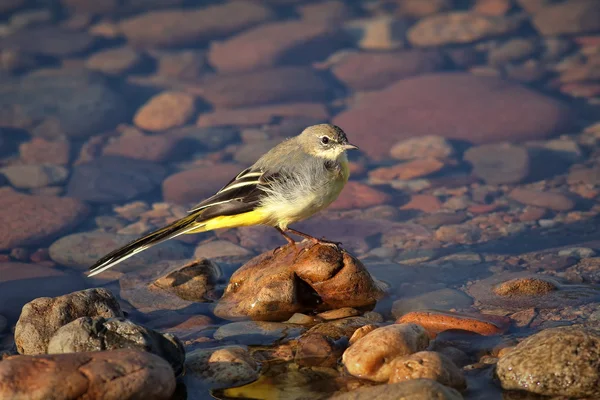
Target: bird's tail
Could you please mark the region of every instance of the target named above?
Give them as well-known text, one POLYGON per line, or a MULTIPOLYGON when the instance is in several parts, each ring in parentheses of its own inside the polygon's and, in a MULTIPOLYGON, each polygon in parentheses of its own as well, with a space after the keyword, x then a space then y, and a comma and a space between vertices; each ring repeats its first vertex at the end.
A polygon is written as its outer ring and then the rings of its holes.
POLYGON ((90 267, 89 277, 96 275, 104 271, 136 254, 162 242, 193 230, 199 232, 198 213, 193 213, 168 225, 131 242, 99 259, 95 264, 90 267))

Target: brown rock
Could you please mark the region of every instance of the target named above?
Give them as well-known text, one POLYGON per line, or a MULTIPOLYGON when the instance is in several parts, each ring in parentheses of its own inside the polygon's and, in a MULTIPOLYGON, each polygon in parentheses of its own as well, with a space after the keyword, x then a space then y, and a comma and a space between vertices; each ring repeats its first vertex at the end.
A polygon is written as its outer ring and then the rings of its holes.
POLYGON ((349 340, 349 344, 352 345, 357 341, 364 337, 376 329, 380 327, 379 326, 372 324, 368 324, 356 329, 352 335, 349 340))
POLYGON ((342 355, 344 348, 339 343, 335 343, 331 338, 319 333, 309 333, 302 336, 298 341, 298 346, 296 350, 294 361, 299 365, 305 367, 326 367, 333 368, 337 366, 338 361, 342 355))
POLYGON ((451 360, 444 355, 440 353, 429 351, 421 351, 408 356, 398 357, 391 362, 391 366, 392 372, 388 383, 394 383, 423 378, 435 380, 443 385, 451 387, 458 390, 462 390, 466 389, 466 381, 463 373, 451 360))
POLYGON ((391 197, 387 194, 368 185, 353 181, 349 181, 346 185, 337 200, 332 203, 329 208, 331 210, 354 209, 360 209, 378 205, 384 204, 390 201, 391 197))
POLYGON ((584 168, 571 171, 568 176, 567 179, 570 184, 582 183, 590 185, 597 185, 600 181, 600 168, 584 168))
POLYGON ((14 247, 34 245, 53 238, 65 231, 72 228, 82 221, 88 215, 88 209, 85 204, 75 199, 50 196, 31 196, 15 192, 9 188, 0 188, 0 250, 8 250, 14 247))
POLYGON ((440 400, 461 400, 464 398, 455 390, 447 387, 435 381, 427 379, 418 379, 391 384, 386 384, 362 388, 338 395, 331 398, 333 400, 368 400, 372 399, 383 400, 412 399, 417 400, 433 399, 440 400))
POLYGON ((451 12, 427 17, 422 19, 409 29, 407 36, 410 43, 414 46, 437 46, 455 43, 468 43, 483 39, 499 36, 512 32, 518 29, 520 24, 519 20, 513 20, 502 17, 494 17, 465 12, 451 12))
POLYGON ((179 139, 170 135, 146 135, 136 129, 128 129, 120 136, 110 140, 103 149, 103 155, 112 155, 144 160, 159 162, 165 161, 174 155, 176 149, 179 142, 179 139))
POLYGON ((164 200, 170 202, 185 205, 192 203, 197 203, 212 195, 240 172, 244 168, 236 164, 219 164, 221 165, 201 167, 183 171, 170 176, 165 179, 162 186, 164 200), (202 182, 202 185, 198 185, 197 182, 202 182))
POLYGON ((409 202, 405 204, 400 208, 403 210, 419 210, 428 213, 432 213, 438 211, 441 207, 442 203, 436 196, 430 195, 420 195, 412 195, 409 202))
POLYGON ((253 359, 245 348, 240 346, 225 346, 216 348, 202 349, 197 349, 187 354, 186 361, 186 368, 187 374, 201 378, 204 384, 212 388, 239 386, 253 381, 258 378, 260 370, 260 365, 253 359))
POLYGON ((568 211, 575 207, 575 202, 565 195, 558 193, 544 192, 530 189, 520 188, 514 188, 509 194, 510 198, 520 203, 528 205, 560 211, 568 211))
POLYGON ((548 5, 540 8, 534 15, 532 21, 536 29, 543 35, 548 36, 578 34, 600 30, 600 8, 595 0, 572 0, 548 5))
POLYGON ((380 158, 387 156, 391 147, 401 139, 435 133, 444 137, 477 143, 512 142, 544 138, 570 129, 574 122, 574 116, 570 108, 555 100, 532 91, 522 86, 496 78, 474 76, 462 73, 445 73, 404 79, 383 90, 363 95, 355 105, 334 118, 333 123, 346 128, 358 146, 371 157, 380 158), (376 122, 377 129, 372 128, 376 122))
POLYGON ((265 24, 245 31, 223 42, 213 42, 208 55, 210 63, 217 69, 224 72, 246 71, 272 67, 278 65, 305 65, 322 59, 347 43, 346 35, 334 25, 328 22, 298 21, 284 21, 265 24))
POLYGON ((42 138, 33 137, 30 141, 22 143, 19 147, 20 159, 27 164, 48 164, 65 165, 69 162, 70 154, 70 143, 65 140, 50 141, 42 138))
POLYGON ((183 125, 192 117, 195 112, 195 98, 187 93, 175 92, 163 92, 153 97, 144 105, 139 109, 134 117, 134 123, 140 128, 151 131, 160 131, 183 125))
POLYGON ((200 114, 197 121, 197 125, 201 127, 222 126, 259 126, 269 124, 276 118, 285 117, 309 117, 318 120, 324 120, 328 119, 329 115, 327 108, 324 104, 316 103, 291 103, 287 104, 276 104, 250 108, 228 109, 219 109, 200 114))
POLYGON ((180 46, 188 44, 195 44, 230 34, 263 22, 272 18, 273 14, 268 8, 253 2, 241 1, 231 1, 226 3, 195 9, 155 11, 146 12, 120 22, 119 26, 121 31, 132 44, 139 47, 180 46))
POLYGON ((434 337, 439 333, 448 330, 458 329, 477 333, 484 336, 497 335, 506 331, 509 326, 509 321, 505 318, 492 315, 476 314, 470 314, 436 311, 414 311, 406 314, 397 320, 397 323, 410 323, 417 324, 426 329, 430 336, 434 337))
POLYGON ((115 297, 108 290, 101 288, 97 289, 90 289, 72 293, 54 298, 42 297, 34 300, 24 306, 20 317, 15 328, 15 343, 20 354, 46 354, 49 341, 59 328, 78 318, 86 316, 91 317, 99 316, 104 318, 123 317, 123 314, 115 297))
POLYGON ((438 228, 435 233, 435 238, 440 241, 445 242, 467 244, 476 242, 481 237, 481 229, 476 226, 463 224, 460 225, 446 225, 438 228))
POLYGON ((500 296, 510 297, 515 296, 528 296, 545 294, 559 289, 555 284, 549 281, 532 277, 528 278, 518 278, 503 282, 493 288, 494 293, 500 296))
POLYGON ((395 3, 398 3, 398 7, 395 12, 401 16, 408 17, 421 18, 429 15, 441 13, 453 9, 453 0, 402 0, 395 3))
POLYGON ((297 7, 297 11, 301 16, 303 20, 314 22, 340 23, 353 15, 352 9, 341 0, 325 0, 317 3, 310 3, 297 7))
POLYGON ((429 340, 424 329, 417 325, 408 323, 390 325, 376 329, 357 341, 345 351, 342 358, 344 365, 350 374, 361 378, 379 382, 386 382, 392 373, 391 362, 396 357, 409 355, 427 348, 429 340))
POLYGON ((474 12, 480 14, 490 16, 500 16, 504 15, 513 7, 512 0, 476 0, 473 9, 474 12))
POLYGON ((258 71, 227 75, 215 75, 200 82, 200 88, 201 94, 205 99, 216 107, 231 108, 247 107, 275 103, 308 102, 326 100, 330 95, 330 89, 323 78, 310 69, 301 67, 282 67, 273 69, 265 69, 258 71))
POLYGON ((186 80, 199 78, 207 63, 205 53, 197 50, 183 50, 179 51, 162 51, 153 53, 152 55, 157 58, 157 69, 156 74, 159 76, 171 77, 186 80))
POLYGON ((255 320, 283 321, 291 317, 294 313, 316 310, 324 311, 341 307, 363 307, 372 305, 384 294, 360 262, 356 258, 334 246, 302 242, 295 245, 287 245, 260 255, 251 260, 233 274, 223 296, 214 310, 215 315, 227 319, 233 319, 241 317, 249 317, 255 320))
POLYGON ((0 48, 9 50, 12 49, 28 54, 56 57, 65 57, 80 54, 90 49, 96 43, 96 38, 88 33, 59 28, 54 26, 41 26, 39 27, 30 27, 27 29, 16 30, 13 34, 0 38, 0 48))
POLYGON ((56 398, 67 399, 81 398, 115 400, 120 399, 144 399, 151 400, 170 399, 175 390, 176 383, 172 368, 164 359, 152 354, 128 349, 103 352, 77 353, 35 356, 14 356, 4 359, 0 364, 0 397, 8 399, 26 398, 31 400, 56 398))
POLYGON ((86 60, 85 64, 87 68, 109 74, 120 75, 128 72, 137 67, 142 62, 143 58, 140 53, 132 49, 123 46, 122 48, 108 49, 93 54, 86 60))
POLYGON ((530 173, 530 155, 525 147, 504 143, 500 144, 491 144, 473 147, 466 151, 463 158, 473 166, 473 174, 490 184, 497 184, 518 183, 524 181, 530 173))
POLYGON ((162 289, 172 292, 182 299, 191 301, 200 302, 210 301, 214 287, 221 274, 219 267, 208 259, 201 259, 190 263, 176 270, 171 272, 155 281, 153 284, 162 289))
POLYGON ((426 159, 430 159, 431 158, 443 160, 454 156, 455 151, 451 143, 441 136, 427 135, 403 140, 395 144, 390 150, 390 154, 393 158, 401 160, 426 159))
POLYGON ((439 171, 444 167, 444 163, 436 159, 431 158, 429 159, 419 159, 406 162, 390 167, 381 167, 371 171, 369 174, 369 178, 375 182, 384 182, 392 180, 409 180, 426 176, 439 171))
POLYGON ((436 71, 443 67, 444 60, 441 54, 435 51, 407 50, 396 52, 360 52, 350 53, 342 57, 340 61, 334 62, 331 71, 337 78, 349 87, 355 90, 374 90, 381 89, 398 80, 413 76, 436 71))

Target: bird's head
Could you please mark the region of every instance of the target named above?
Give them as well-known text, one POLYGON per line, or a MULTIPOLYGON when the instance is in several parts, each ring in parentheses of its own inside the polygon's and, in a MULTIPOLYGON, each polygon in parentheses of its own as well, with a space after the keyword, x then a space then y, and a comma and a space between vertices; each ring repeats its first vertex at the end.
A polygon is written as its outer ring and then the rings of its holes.
POLYGON ((327 124, 321 124, 308 127, 300 134, 298 138, 301 144, 307 152, 315 156, 330 160, 337 160, 341 155, 345 154, 346 150, 358 149, 358 147, 349 143, 345 133, 342 129, 335 125, 327 124))

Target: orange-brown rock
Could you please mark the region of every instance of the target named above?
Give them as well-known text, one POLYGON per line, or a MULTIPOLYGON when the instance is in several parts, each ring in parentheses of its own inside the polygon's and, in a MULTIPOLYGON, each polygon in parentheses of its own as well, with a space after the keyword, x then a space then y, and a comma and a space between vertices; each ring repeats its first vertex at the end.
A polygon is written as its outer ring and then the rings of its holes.
POLYGON ((449 358, 440 353, 429 351, 421 351, 408 356, 398 357, 391 362, 391 366, 392 372, 388 383, 394 383, 416 379, 432 379, 444 385, 463 391, 466 387, 466 381, 463 373, 449 358))
POLYGON ((429 159, 419 159, 400 164, 390 167, 382 167, 372 171, 368 176, 375 181, 379 181, 383 182, 397 179, 402 180, 409 180, 429 175, 442 169, 444 165, 441 161, 431 158, 429 159))
POLYGON ((150 131, 159 131, 183 125, 188 121, 195 111, 195 100, 194 96, 182 92, 168 91, 159 94, 153 97, 145 104, 140 108, 134 117, 134 123, 141 128, 150 131))
POLYGON ((385 294, 368 272, 362 263, 350 254, 336 246, 324 244, 314 244, 308 240, 294 245, 287 245, 264 253, 252 259, 233 274, 223 296, 214 310, 215 315, 227 319, 234 319, 248 317, 257 320, 284 321, 297 312, 321 311, 343 307, 363 307, 372 306, 385 294))
POLYGON ((60 399, 102 399, 106 400, 133 399, 155 400, 170 399, 175 390, 176 383, 172 368, 164 359, 152 354, 128 349, 102 352, 73 353, 52 355, 30 356, 19 355, 6 358, 0 362, 0 399, 27 399, 31 400, 60 399))
POLYGON ((369 185, 352 181, 347 183, 337 200, 333 202, 329 208, 330 210, 353 209, 360 209, 383 204, 391 200, 391 197, 387 194, 369 185))
POLYGON ((450 312, 432 311, 416 311, 405 314, 396 321, 398 323, 414 323, 420 325, 425 328, 431 337, 435 337, 438 333, 448 330, 458 329, 477 333, 486 336, 499 334, 507 330, 509 325, 509 319, 492 315, 474 314, 463 314, 450 312))

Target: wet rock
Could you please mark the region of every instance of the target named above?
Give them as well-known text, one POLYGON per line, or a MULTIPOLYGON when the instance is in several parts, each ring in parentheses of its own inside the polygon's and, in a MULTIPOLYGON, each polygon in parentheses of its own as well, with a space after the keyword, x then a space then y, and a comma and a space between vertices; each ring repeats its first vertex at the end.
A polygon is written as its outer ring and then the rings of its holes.
POLYGON ((453 8, 453 4, 452 0, 404 0, 397 3, 397 7, 395 10, 395 14, 405 17, 412 17, 418 19, 429 15, 441 13, 451 10, 453 8))
POLYGON ((474 13, 462 12, 452 12, 443 14, 426 17, 421 20, 409 29, 407 36, 410 43, 414 46, 438 46, 448 44, 453 44, 468 43, 496 36, 500 36, 514 31, 518 29, 520 24, 519 20, 513 20, 503 17, 496 17, 480 15, 474 13))
POLYGON ((407 313, 413 311, 432 309, 443 311, 448 311, 451 309, 462 309, 470 307, 473 302, 471 298, 462 292, 454 289, 446 288, 409 297, 404 297, 395 301, 392 306, 392 313, 394 317, 398 318, 407 313))
POLYGON ((227 319, 243 317, 250 317, 255 320, 286 320, 297 312, 317 310, 323 311, 343 307, 365 307, 374 304, 384 294, 360 262, 348 253, 334 246, 303 242, 295 245, 287 245, 260 255, 251 260, 233 274, 222 298, 214 310, 215 315, 227 319))
POLYGON ((388 383, 394 383, 422 378, 435 380, 443 385, 462 391, 466 388, 466 382, 465 377, 461 370, 448 358, 444 355, 440 353, 428 351, 422 351, 411 355, 397 358, 391 362, 391 366, 392 372, 388 383))
POLYGON ((272 13, 268 8, 253 2, 237 1, 231 1, 226 3, 196 9, 153 11, 143 13, 120 22, 119 27, 129 42, 138 47, 161 47, 180 46, 188 44, 194 44, 225 36, 265 21, 271 19, 272 13))
POLYGON ((197 258, 205 258, 213 260, 217 259, 230 260, 238 260, 242 259, 246 260, 253 254, 250 250, 225 240, 219 240, 202 243, 197 247, 193 255, 197 258))
POLYGON ((2 174, 8 179, 12 186, 23 189, 31 189, 38 188, 60 184, 67 179, 69 172, 66 168, 55 165, 14 165, 0 168, 0 174, 2 174))
MULTIPOLYGON (((111 251, 139 237, 135 235, 119 235, 102 232, 81 232, 62 237, 50 246, 49 253, 51 259, 61 265, 85 270, 100 258, 111 251)), ((177 241, 171 241, 154 247, 126 260, 119 264, 119 269, 129 270, 139 267, 145 267, 154 263, 158 260, 168 260, 183 259, 189 255, 189 250, 181 243, 177 241)))
POLYGON ((246 71, 271 67, 278 65, 306 65, 313 61, 321 60, 348 42, 346 35, 333 24, 326 22, 304 21, 285 21, 264 24, 252 29, 247 30, 223 42, 213 42, 208 55, 210 63, 218 70, 224 72, 246 71))
POLYGON ((248 345, 270 345, 296 338, 304 332, 305 328, 295 325, 277 322, 257 321, 240 321, 226 324, 217 329, 213 335, 215 339, 223 341, 231 342, 248 345))
POLYGON ((600 8, 595 0, 571 0, 566 2, 551 4, 541 7, 534 15, 532 21, 535 28, 544 36, 550 36, 580 34, 588 32, 592 32, 600 30, 600 8))
POLYGON ((154 400, 170 399, 175 390, 176 383, 172 368, 165 360, 153 354, 127 349, 114 351, 33 356, 14 356, 4 359, 0 364, 0 398, 22 398, 23 393, 27 393, 26 398, 33 400, 55 398, 69 399, 83 397, 88 398, 117 399, 132 398, 154 400))
POLYGON ((419 159, 413 160, 390 167, 382 167, 372 170, 369 174, 369 179, 376 183, 380 183, 395 180, 409 180, 423 177, 438 172, 444 167, 444 163, 433 158, 427 159, 419 159))
POLYGON ((0 89, 0 125, 4 126, 30 130, 36 136, 62 134, 74 137, 86 137, 112 128, 126 117, 128 108, 122 98, 108 86, 104 78, 97 74, 80 70, 60 69, 58 70, 43 70, 17 78, 11 79, 4 83, 0 89), (45 132, 48 125, 54 126, 49 132, 45 132), (59 103, 55 99, 62 99, 59 103))
POLYGON ((558 256, 561 257, 572 257, 578 260, 594 257, 596 256, 596 252, 593 249, 584 247, 575 247, 571 248, 564 249, 559 251, 558 256))
POLYGON ((554 99, 534 92, 524 87, 498 78, 474 76, 461 73, 429 74, 401 80, 383 90, 363 95, 353 106, 335 117, 332 122, 340 126, 351 126, 355 143, 371 157, 382 158, 388 155, 391 147, 400 140, 436 133, 443 137, 468 141, 474 143, 493 143, 505 141, 513 142, 545 138, 570 129, 574 122, 572 109, 554 99), (377 121, 377 129, 373 130, 373 121, 377 121), (501 118, 498 109, 503 109, 501 118), (404 126, 398 131, 397 126, 404 126))
POLYGON ((85 63, 86 68, 108 74, 115 75, 119 75, 127 73, 136 68, 145 60, 142 54, 133 49, 125 47, 113 48, 97 52, 90 56, 85 63))
POLYGON ((55 196, 31 196, 15 192, 9 188, 0 188, 0 219, 2 223, 0 227, 0 250, 8 250, 15 247, 26 246, 31 246, 53 238, 65 231, 72 228, 81 222, 88 215, 88 208, 81 202, 75 199, 54 197, 55 196))
POLYGON ((67 194, 72 197, 96 203, 117 203, 127 201, 152 190, 158 186, 165 176, 165 169, 160 165, 144 160, 138 160, 116 156, 104 156, 88 162, 74 166, 67 188, 67 194))
POLYGON ((429 340, 424 329, 416 324, 393 324, 373 331, 357 341, 344 352, 342 360, 349 373, 360 378, 372 380, 378 382, 384 382, 388 380, 392 372, 390 362, 396 357, 409 355, 427 348, 429 340))
POLYGON ((369 185, 353 181, 347 183, 339 197, 332 203, 329 209, 333 210, 354 209, 362 209, 387 203, 391 200, 391 196, 369 185))
POLYGON ((476 0, 476 1, 473 7, 473 11, 479 14, 493 16, 498 16, 505 15, 513 6, 512 0, 476 0))
POLYGON ((575 202, 565 195, 559 193, 543 192, 541 191, 523 188, 514 188, 509 194, 510 198, 520 203, 538 207, 551 209, 557 211, 568 211, 575 207, 575 202))
POLYGON ((530 39, 520 38, 516 38, 508 41, 497 47, 490 49, 488 56, 488 63, 493 66, 500 66, 514 62, 522 61, 534 55, 535 52, 538 46, 536 42, 530 39))
POLYGON ((544 330, 526 339, 500 358, 497 365, 496 374, 500 381, 503 388, 507 390, 522 390, 548 396, 564 396, 572 398, 596 397, 600 396, 600 387, 597 383, 600 379, 600 372, 598 365, 600 358, 600 335, 597 331, 579 327, 561 327, 544 330))
POLYGON ((330 338, 322 334, 316 333, 309 333, 301 337, 298 342, 294 360, 297 364, 303 367, 328 367, 333 368, 337 366, 338 361, 341 357, 345 348, 341 343, 336 343, 330 338))
POLYGON ((406 21, 392 16, 387 16, 383 15, 372 18, 350 21, 345 27, 346 32, 352 37, 356 44, 360 49, 378 51, 399 49, 405 46, 406 40, 406 32, 408 25, 406 21))
POLYGON ((173 137, 169 135, 146 135, 136 129, 128 129, 120 136, 110 140, 103 149, 102 154, 106 156, 120 156, 128 158, 159 162, 165 161, 177 155, 180 142, 179 138, 173 137))
POLYGON ((223 148, 227 145, 239 139, 239 137, 237 129, 230 127, 207 127, 185 126, 184 127, 172 129, 166 133, 171 137, 175 137, 179 139, 186 139, 194 142, 206 151, 215 151, 223 148))
POLYGON ((88 50, 94 45, 96 38, 88 33, 64 29, 52 26, 43 26, 41 27, 30 27, 26 29, 17 30, 12 34, 0 39, 0 48, 7 49, 15 49, 25 53, 45 56, 62 57, 80 54, 88 50))
POLYGON ((70 154, 70 146, 69 142, 65 140, 51 141, 41 138, 34 137, 30 141, 19 144, 19 149, 20 159, 27 164, 45 164, 64 165, 69 162, 70 154))
POLYGON ((534 307, 541 309, 552 309, 578 305, 594 301, 600 298, 600 293, 591 286, 585 285, 579 285, 563 284, 557 280, 544 275, 535 275, 517 272, 518 273, 509 273, 499 274, 483 280, 477 281, 467 289, 468 294, 475 298, 479 303, 489 306, 495 306, 507 309, 522 309, 534 307))
POLYGON ((175 336, 168 334, 163 335, 157 332, 122 318, 114 318, 106 319, 102 317, 81 317, 59 328, 49 341, 47 354, 57 354, 78 352, 107 351, 127 348, 150 352, 159 356, 168 361, 177 376, 182 372, 185 356, 182 344, 175 336))
POLYGON ((430 336, 434 337, 439 333, 444 331, 457 329, 476 333, 486 336, 501 334, 508 329, 509 322, 506 318, 498 317, 492 315, 474 314, 466 314, 450 312, 434 311, 414 311, 406 314, 397 320, 397 323, 410 323, 417 324, 426 329, 430 336))
POLYGON ((427 213, 433 213, 441 209, 442 204, 440 200, 435 196, 431 195, 424 195, 416 194, 411 196, 409 201, 401 206, 400 210, 418 210, 427 213))
POLYGON ((311 4, 301 5, 297 8, 298 13, 300 14, 303 20, 309 21, 335 23, 342 22, 353 15, 352 9, 342 1, 338 0, 327 0, 320 2, 311 4))
POLYGON ((348 53, 341 56, 339 61, 332 61, 331 71, 335 77, 349 87, 355 90, 374 90, 381 89, 398 80, 413 76, 436 71, 442 68, 444 64, 444 59, 438 51, 407 50, 396 52, 360 52, 348 53))
POLYGON ((324 320, 333 320, 345 318, 350 317, 354 317, 360 315, 360 311, 350 307, 344 307, 333 310, 326 311, 318 314, 316 316, 324 320))
POLYGON ((86 316, 91 317, 99 316, 104 318, 123 317, 123 314, 115 297, 108 290, 100 288, 80 291, 53 298, 44 297, 35 299, 24 306, 20 317, 15 328, 15 343, 20 354, 46 354, 49 341, 59 328, 78 318, 86 316))
POLYGON ((188 353, 186 359, 186 368, 187 374, 200 377, 204 383, 213 388, 218 388, 238 386, 251 382, 257 379, 259 375, 260 366, 250 355, 245 347, 237 346, 226 346, 207 349, 198 349, 188 353))
POLYGON ((193 50, 182 50, 153 52, 152 54, 157 60, 157 68, 156 75, 181 79, 188 79, 192 80, 200 77, 207 64, 205 51, 193 50))
POLYGON ((221 272, 218 266, 208 259, 200 259, 186 265, 156 280, 154 283, 157 287, 171 292, 185 300, 198 302, 209 301, 214 295, 212 292, 217 281, 221 277, 221 272))
POLYGON ((380 327, 378 326, 373 324, 369 324, 367 325, 361 326, 360 328, 356 329, 352 335, 349 339, 349 344, 352 345, 362 338, 378 328, 380 327))
POLYGON ((364 317, 348 317, 346 318, 319 323, 308 330, 307 334, 314 333, 322 334, 331 339, 337 341, 340 339, 347 339, 353 336, 356 331, 367 324, 371 324, 374 322, 364 317))
POLYGON ((316 103, 291 103, 287 104, 276 104, 249 108, 231 109, 220 109, 200 114, 197 121, 197 125, 201 127, 222 126, 259 126, 268 124, 277 118, 288 117, 304 117, 313 118, 318 121, 325 121, 329 116, 329 112, 324 104, 316 103))
POLYGON ((216 107, 231 108, 254 106, 276 103, 303 102, 327 100, 330 96, 331 92, 326 80, 310 69, 301 67, 280 67, 271 69, 264 69, 259 71, 224 75, 215 75, 200 82, 201 95, 210 103, 216 107))
POLYGON ((435 238, 442 242, 446 242, 464 244, 468 244, 477 242, 481 236, 481 229, 473 225, 461 224, 463 225, 448 225, 439 227, 435 232, 435 238))
POLYGON ((473 174, 482 179, 489 184, 501 184, 518 183, 524 181, 530 173, 530 156, 526 148, 519 146, 506 143, 501 144, 492 144, 473 147, 466 151, 463 158, 473 166, 473 174))
POLYGON ((570 172, 567 178, 569 184, 583 183, 593 185, 600 183, 600 168, 583 168, 581 169, 576 169, 570 172))
POLYGON ((222 187, 227 182, 239 174, 243 169, 242 165, 234 164, 219 164, 217 165, 200 167, 183 171, 170 176, 165 179, 162 185, 163 196, 165 201, 185 205, 198 202, 212 195, 222 187), (197 181, 202 181, 202 185, 196 185, 197 181))
POLYGON ((338 395, 331 398, 333 400, 363 400, 376 399, 381 400, 412 399, 419 400, 424 399, 449 400, 462 400, 463 398, 458 391, 447 387, 435 381, 428 379, 418 379, 391 384, 387 384, 363 388, 338 395))
POLYGON ((150 131, 161 131, 183 125, 192 117, 195 112, 195 97, 189 94, 180 92, 167 91, 158 94, 154 96, 145 104, 139 109, 134 117, 134 123, 141 128, 150 131))
POLYGON ((455 154, 455 150, 450 142, 441 136, 427 135, 425 136, 417 137, 403 140, 395 144, 390 150, 390 154, 393 158, 401 160, 426 159, 431 158, 441 160, 447 159, 451 157, 455 154))

